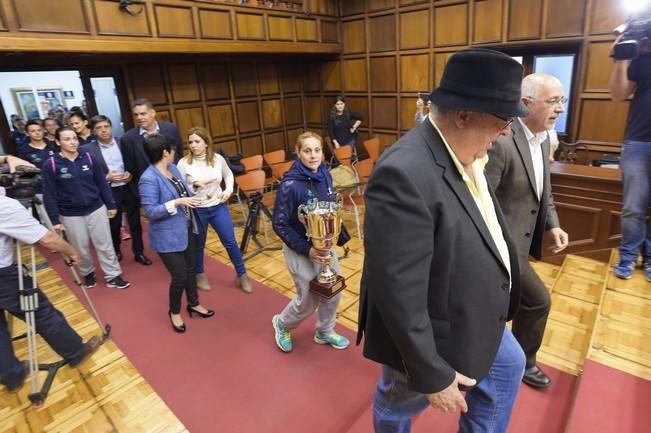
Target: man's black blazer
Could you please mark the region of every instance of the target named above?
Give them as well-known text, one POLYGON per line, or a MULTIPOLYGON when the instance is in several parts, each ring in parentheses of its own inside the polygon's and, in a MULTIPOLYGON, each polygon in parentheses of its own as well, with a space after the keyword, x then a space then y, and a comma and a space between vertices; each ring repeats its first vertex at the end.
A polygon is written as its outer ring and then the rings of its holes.
POLYGON ((442 391, 453 382, 455 371, 480 381, 485 377, 495 358, 506 324, 517 308, 520 296, 517 254, 508 232, 504 217, 493 194, 493 200, 509 251, 511 278, 477 206, 438 133, 428 120, 408 132, 386 152, 375 167, 365 192, 365 259, 361 285, 358 342, 365 336, 364 356, 406 374, 411 389, 424 394, 442 391))
MULTIPOLYGON (((86 152, 90 153, 93 159, 94 163, 98 163, 102 170, 105 176, 108 174, 109 169, 101 151, 99 142, 96 140, 94 140, 80 147, 80 151, 86 152)), ((116 136, 115 140, 121 152, 122 152, 121 142, 116 136)), ((126 163, 125 165, 125 171, 126 169, 126 163)))
MULTIPOLYGON (((150 164, 144 150, 144 138, 139 134, 140 127, 135 127, 126 132, 120 141, 121 148, 126 170, 132 174, 133 178, 130 184, 135 193, 138 194, 138 182, 142 174, 150 164)), ((177 127, 172 123, 158 121, 159 133, 172 140, 176 146, 175 162, 183 157, 184 145, 177 127)))

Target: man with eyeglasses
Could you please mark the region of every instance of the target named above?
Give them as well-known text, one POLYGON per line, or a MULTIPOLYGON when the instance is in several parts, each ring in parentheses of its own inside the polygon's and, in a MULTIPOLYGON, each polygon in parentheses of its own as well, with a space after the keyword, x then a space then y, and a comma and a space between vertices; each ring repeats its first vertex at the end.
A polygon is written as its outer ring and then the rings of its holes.
MULTIPOLYGON (((619 248, 619 262, 614 268, 614 274, 621 279, 631 279, 642 247, 643 265, 647 281, 651 281, 651 224, 646 221, 647 210, 651 203, 651 72, 651 45, 648 41, 641 45, 640 55, 632 60, 615 59, 610 81, 611 98, 616 102, 624 101, 632 95, 633 97, 630 103, 626 130, 620 163, 623 186, 623 203, 621 215, 621 228, 622 236, 619 248)), ((620 41, 621 35, 613 45, 620 41)))
POLYGON ((551 192, 549 165, 550 145, 547 131, 553 129, 557 118, 563 111, 566 100, 562 85, 556 77, 543 74, 531 74, 524 78, 522 84, 522 101, 529 111, 528 116, 515 119, 511 127, 513 135, 499 138, 489 153, 489 161, 486 167, 486 174, 509 223, 509 227, 517 248, 520 269, 522 297, 520 307, 513 320, 512 331, 526 355, 526 367, 523 382, 535 388, 548 388, 551 384, 551 380, 536 363, 536 354, 541 345, 551 302, 547 288, 528 262, 529 255, 540 260, 544 233, 548 230, 554 242, 551 250, 556 254, 568 245, 568 234, 560 228, 551 192))
POLYGON ((522 66, 508 55, 492 50, 474 48, 459 51, 451 56, 444 70, 439 87, 431 94, 431 110, 426 120, 413 128, 386 151, 375 167, 365 191, 365 260, 361 286, 358 341, 364 336, 364 356, 382 364, 382 374, 377 384, 373 412, 375 433, 409 432, 412 418, 429 407, 456 415, 460 411, 459 432, 506 433, 524 369, 524 353, 506 325, 518 307, 520 282, 516 250, 508 234, 508 225, 483 174, 489 148, 498 137, 510 134, 511 118, 528 114, 521 100, 522 66))

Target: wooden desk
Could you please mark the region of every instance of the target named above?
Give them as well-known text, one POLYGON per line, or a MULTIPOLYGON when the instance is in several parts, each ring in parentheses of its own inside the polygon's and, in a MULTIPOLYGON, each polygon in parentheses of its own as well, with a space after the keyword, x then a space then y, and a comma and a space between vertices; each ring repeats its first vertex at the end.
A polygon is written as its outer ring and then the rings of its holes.
POLYGON ((548 248, 552 243, 548 235, 546 235, 543 253, 543 261, 560 265, 566 254, 575 254, 607 262, 612 248, 618 247, 620 238, 620 220, 622 201, 622 192, 621 175, 620 170, 555 162, 550 166, 552 190, 561 226, 569 234, 570 244, 561 254, 553 254, 548 248))

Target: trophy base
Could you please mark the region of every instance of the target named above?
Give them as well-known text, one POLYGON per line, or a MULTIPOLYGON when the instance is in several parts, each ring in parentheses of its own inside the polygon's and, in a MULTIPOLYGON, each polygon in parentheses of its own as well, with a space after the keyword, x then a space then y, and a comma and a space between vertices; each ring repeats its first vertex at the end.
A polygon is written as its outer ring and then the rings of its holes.
POLYGON ((310 281, 310 290, 315 293, 322 297, 326 298, 330 298, 334 296, 344 289, 346 286, 344 278, 340 275, 337 275, 335 281, 330 283, 323 283, 319 282, 316 278, 310 281))

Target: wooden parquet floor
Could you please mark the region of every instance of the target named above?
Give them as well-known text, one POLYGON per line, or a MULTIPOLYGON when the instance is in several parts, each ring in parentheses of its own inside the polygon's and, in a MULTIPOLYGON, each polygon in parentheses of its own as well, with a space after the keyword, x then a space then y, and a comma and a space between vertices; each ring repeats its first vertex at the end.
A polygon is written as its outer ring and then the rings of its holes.
MULTIPOLYGON (((651 381, 651 286, 639 269, 630 281, 619 280, 612 275, 611 269, 617 258, 614 251, 610 264, 570 255, 560 267, 541 262, 531 263, 551 292, 552 308, 539 358, 541 362, 571 374, 580 374, 584 361, 588 358, 651 381)), ((0 390, 0 433, 57 432, 186 432, 185 428, 124 355, 112 342, 108 341, 80 368, 63 367, 57 375, 45 405, 39 409, 31 408, 27 396, 29 389, 28 383, 17 395, 0 390)), ((357 328, 359 289, 364 253, 363 242, 358 236, 353 209, 348 205, 344 220, 353 238, 347 245, 350 249, 346 258, 343 249, 338 248, 341 272, 347 283, 338 311, 338 323, 353 330, 357 328)), ((53 270, 41 262, 43 269, 39 274, 40 285, 84 339, 101 333, 99 326, 53 270)), ((291 299, 295 294, 295 288, 284 262, 282 251, 263 251, 245 262, 252 277, 291 299)), ((231 267, 228 255, 215 233, 210 229, 206 249, 208 255, 231 267)), ((282 244, 272 230, 270 222, 261 220, 259 239, 267 246, 278 247, 282 244)), ((243 234, 245 218, 239 205, 233 204, 230 211, 236 226, 236 237, 239 241, 243 234)), ((57 360, 56 354, 38 337, 39 362, 51 362, 57 360)), ((27 355, 26 342, 21 340, 14 343, 18 357, 24 359, 27 355)), ((14 321, 14 335, 20 334, 24 328, 22 322, 14 321)), ((255 244, 250 241, 248 255, 255 250, 255 244)), ((363 205, 358 219, 363 222, 363 205)))
MULTIPOLYGON (((8 393, 4 387, 0 388, 0 433, 64 433, 79 432, 98 433, 121 432, 161 432, 176 433, 187 432, 184 426, 112 341, 108 340, 104 345, 78 368, 65 366, 58 371, 44 405, 40 408, 33 408, 27 396, 31 392, 29 380, 17 394, 8 393)), ((44 259, 39 255, 37 261, 42 270, 37 273, 39 284, 51 301, 65 316, 70 324, 85 340, 94 335, 101 335, 102 331, 95 320, 63 282, 57 273, 45 263, 44 259)), ((38 362, 51 363, 59 360, 58 355, 37 335, 38 362)), ((13 342, 18 359, 28 359, 27 341, 23 339, 13 342)), ((25 329, 24 322, 12 319, 13 335, 21 335, 25 329)), ((39 376, 39 382, 42 386, 45 374, 39 376)))

